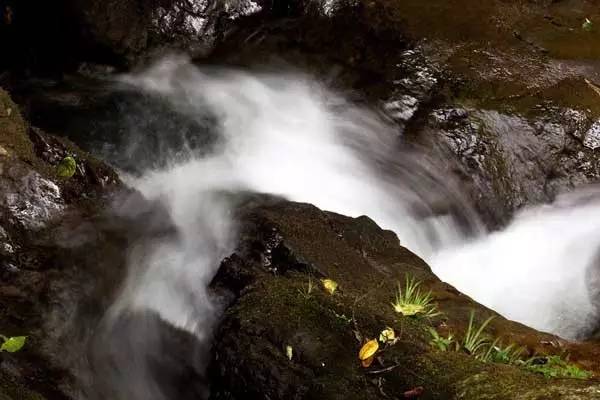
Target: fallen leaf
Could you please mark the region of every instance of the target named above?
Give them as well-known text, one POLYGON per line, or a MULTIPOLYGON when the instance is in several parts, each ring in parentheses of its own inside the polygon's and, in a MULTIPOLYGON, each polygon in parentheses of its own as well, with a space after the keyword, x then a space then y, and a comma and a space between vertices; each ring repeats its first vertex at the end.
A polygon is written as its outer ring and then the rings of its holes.
POLYGON ((369 358, 372 358, 379 348, 379 345, 377 340, 373 339, 365 343, 362 347, 359 352, 359 358, 362 362, 363 361, 369 358))
POLYGON ((396 336, 394 330, 390 327, 385 328, 380 334, 379 339, 380 342, 385 343, 392 342, 395 340, 396 336))
POLYGON ((286 354, 287 358, 291 361, 293 357, 293 350, 292 346, 288 345, 286 347, 286 354))
POLYGON ((425 307, 419 304, 393 304, 393 305, 395 312, 399 313, 405 316, 414 316, 418 314, 424 313, 425 309, 425 307))
POLYGON ((334 294, 337 289, 338 285, 338 283, 333 280, 329 279, 322 279, 321 281, 325 289, 332 295, 334 294))
POLYGON ((25 344, 26 340, 26 336, 17 336, 19 337, 14 337, 6 338, 3 343, 0 347, 0 351, 6 351, 10 353, 13 353, 19 351, 25 344))

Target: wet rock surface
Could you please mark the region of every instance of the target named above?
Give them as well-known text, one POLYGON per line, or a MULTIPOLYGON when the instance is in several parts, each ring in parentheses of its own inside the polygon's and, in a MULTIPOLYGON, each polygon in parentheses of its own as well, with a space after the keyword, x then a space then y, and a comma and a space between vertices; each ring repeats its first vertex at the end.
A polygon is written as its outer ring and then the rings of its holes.
MULTIPOLYGON (((424 262, 400 245, 392 232, 382 230, 365 216, 355 219, 321 211, 310 205, 275 200, 248 201, 239 211, 241 220, 245 221, 238 250, 223 262, 212 284, 217 293, 229 293, 230 304, 215 338, 213 361, 209 366, 212 399, 297 398, 337 398, 360 399, 398 397, 414 388, 424 388, 421 398, 478 399, 527 399, 540 397, 585 399, 598 397, 597 382, 550 381, 515 367, 477 362, 465 354, 436 351, 430 345, 426 326, 430 323, 445 332, 464 332, 471 308, 481 320, 495 313, 478 305, 452 287, 439 281, 424 262), (397 282, 403 280, 406 273, 418 277, 431 290, 443 315, 430 320, 403 318, 395 314, 390 304, 397 282), (386 326, 394 327, 400 338, 399 342, 385 350, 371 368, 362 368, 357 355, 364 339, 377 337, 386 326), (324 278, 333 279, 339 284, 338 290, 331 296, 319 281, 324 278), (285 351, 288 345, 294 350, 290 360, 285 351), (314 289, 306 293, 310 279, 315 284, 314 289)), ((490 327, 491 333, 526 346, 529 352, 559 352, 567 350, 579 355, 578 362, 593 369, 597 368, 592 344, 574 345, 496 316, 490 327), (582 355, 589 350, 590 357, 582 355)))
POLYGON ((134 66, 156 53, 181 49, 196 54, 203 54, 209 49, 222 25, 233 19, 260 11, 261 7, 256 2, 248 0, 238 0, 231 2, 196 0, 127 0, 117 1, 61 0, 47 4, 32 0, 1 0, 0 5, 0 42, 7 56, 0 59, 0 69, 9 69, 18 79, 28 75, 60 77, 63 72, 72 72, 79 69, 94 70, 94 65, 106 66, 110 69, 120 69, 134 66))
MULTIPOLYGON (((0 323, 3 335, 28 335, 28 344, 23 353, 12 355, 4 352, 0 359, 0 397, 10 399, 41 399, 35 392, 43 393, 46 398, 62 399, 74 395, 73 376, 65 371, 69 345, 74 352, 77 340, 61 336, 69 330, 70 324, 85 297, 84 293, 90 295, 95 277, 107 271, 118 271, 119 265, 115 258, 110 259, 110 250, 116 246, 115 242, 100 240, 92 226, 93 217, 100 214, 108 202, 108 196, 120 186, 119 179, 110 168, 61 140, 29 127, 5 92, 0 89, 0 104, 11 109, 10 116, 0 117, 0 145, 7 151, 0 159, 0 296, 0 323), (49 151, 55 154, 69 154, 77 158, 80 168, 70 180, 58 179, 53 159, 45 159, 49 151), (47 147, 35 146, 33 141, 43 141, 47 147), (106 264, 99 262, 100 254, 106 255, 106 264), (83 252, 70 251, 75 246, 83 252)), ((93 299, 102 304, 101 296, 93 299)))
POLYGON ((351 6, 344 6, 328 16, 307 15, 284 23, 254 19, 233 28, 207 61, 259 67, 265 63, 286 66, 293 65, 309 71, 356 101, 377 104, 381 112, 397 124, 403 145, 414 146, 434 160, 441 159, 441 169, 453 171, 454 179, 469 188, 470 196, 489 226, 496 227, 505 224, 517 209, 536 203, 552 201, 557 194, 599 180, 595 122, 600 115, 597 85, 600 75, 597 62, 589 56, 589 46, 597 37, 597 31, 584 32, 576 18, 596 13, 590 3, 583 1, 548 3, 488 2, 476 6, 468 1, 453 3, 435 1, 426 7, 417 1, 395 2, 358 2, 351 6), (332 50, 327 38, 338 36, 333 32, 344 32, 344 43, 332 50), (244 50, 234 47, 241 39, 245 42, 244 50), (354 27, 345 29, 351 21, 360 21, 354 27), (449 154, 454 161, 445 160, 449 154))

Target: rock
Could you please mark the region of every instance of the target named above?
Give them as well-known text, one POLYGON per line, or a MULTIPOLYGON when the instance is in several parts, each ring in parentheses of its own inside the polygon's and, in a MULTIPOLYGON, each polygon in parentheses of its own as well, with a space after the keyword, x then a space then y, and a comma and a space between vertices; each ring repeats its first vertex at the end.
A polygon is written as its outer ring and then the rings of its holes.
POLYGON ((215 35, 221 34, 219 25, 224 21, 229 21, 259 11, 260 7, 253 1, 217 2, 178 0, 145 1, 141 0, 59 0, 50 4, 43 4, 33 0, 3 0, 11 4, 13 18, 10 27, 2 31, 5 38, 0 69, 11 69, 18 75, 24 75, 32 71, 45 75, 60 77, 65 70, 76 71, 81 64, 102 64, 120 68, 132 67, 147 57, 152 57, 155 52, 179 50, 191 53, 203 53, 210 47, 215 35), (36 57, 29 56, 36 53, 36 57))
POLYGON ((2 255, 6 256, 14 253, 15 249, 11 243, 10 238, 8 234, 5 229, 1 226, 0 227, 0 256, 2 255))
POLYGON ((410 120, 414 115, 418 108, 418 100, 411 96, 406 95, 397 100, 385 104, 384 109, 389 116, 396 121, 401 122, 406 122, 410 120))
POLYGON ((600 120, 595 122, 585 134, 583 138, 583 142, 584 146, 592 150, 594 150, 600 147, 600 120))
POLYGON ((401 78, 392 79, 393 91, 389 98, 384 104, 383 108, 387 115, 399 124, 404 125, 410 121, 422 105, 428 103, 433 92, 439 82, 440 72, 438 66, 430 59, 426 58, 425 52, 422 48, 418 48, 406 50, 402 53, 399 60, 396 65, 397 71, 395 75, 401 76, 401 78))
MULTIPOLYGON (((298 66, 354 99, 375 106, 397 126, 402 138, 400 145, 419 151, 439 165, 439 170, 447 172, 446 181, 463 187, 489 227, 496 228, 507 223, 519 208, 541 202, 550 202, 557 194, 600 179, 600 163, 589 147, 596 145, 591 134, 583 146, 584 137, 600 114, 598 96, 586 83, 585 79, 593 80, 595 67, 578 43, 569 40, 566 46, 578 57, 567 62, 556 56, 556 44, 547 42, 555 27, 545 21, 543 25, 531 15, 552 14, 554 22, 573 15, 549 3, 531 2, 525 7, 531 14, 507 15, 505 7, 497 3, 478 4, 474 13, 461 13, 460 8, 474 6, 470 0, 453 7, 440 0, 434 0, 434 11, 403 3, 391 4, 385 1, 360 2, 332 7, 324 19, 314 8, 291 21, 255 18, 231 30, 208 58, 208 63, 222 63, 254 67, 274 53, 285 60, 280 67, 298 66), (521 28, 518 41, 507 40, 521 23, 547 35, 535 41, 521 28), (336 39, 340 35, 347 37, 342 46, 336 39)), ((577 4, 591 12, 589 5, 577 0, 577 4)))
POLYGON ((587 115, 583 112, 569 108, 563 111, 562 116, 563 122, 562 126, 564 126, 566 132, 576 137, 581 139, 586 131, 589 127, 589 119, 587 115))
POLYGON ((64 204, 59 187, 53 182, 44 178, 37 173, 28 170, 15 161, 6 170, 4 176, 0 178, 0 210, 5 209, 7 215, 14 223, 18 223, 26 229, 33 230, 38 230, 44 227, 49 221, 58 216, 64 208, 64 204))
MULTIPOLYGON (((209 367, 212 399, 246 399, 250 398, 299 399, 307 398, 382 399, 393 393, 404 393, 416 387, 423 387, 426 398, 462 399, 530 399, 545 395, 555 399, 597 399, 598 381, 549 380, 516 367, 477 361, 464 353, 436 351, 429 345, 428 323, 446 332, 464 333, 470 310, 474 310, 479 320, 495 315, 489 333, 526 346, 529 352, 574 351, 572 346, 584 346, 587 352, 594 348, 589 344, 577 345, 562 343, 557 349, 543 343, 555 343, 556 339, 500 317, 437 279, 423 261, 400 245, 392 232, 382 230, 372 221, 365 217, 354 219, 318 210, 314 206, 276 200, 254 199, 241 208, 242 231, 237 253, 224 260, 212 285, 218 293, 232 293, 230 302, 215 338, 213 359, 209 367), (397 317, 390 304, 397 284, 408 274, 423 281, 423 290, 431 290, 444 318, 431 320, 397 317), (362 368, 357 355, 366 338, 375 338, 388 326, 399 332, 400 341, 386 349, 370 368, 362 368), (322 278, 331 278, 340 284, 334 296, 317 284, 309 297, 303 296, 310 277, 316 282, 322 278), (294 349, 294 357, 290 361, 286 352, 287 345, 294 349), (264 259, 270 259, 266 268, 264 259)), ((578 362, 591 361, 592 356, 583 356, 578 362)))

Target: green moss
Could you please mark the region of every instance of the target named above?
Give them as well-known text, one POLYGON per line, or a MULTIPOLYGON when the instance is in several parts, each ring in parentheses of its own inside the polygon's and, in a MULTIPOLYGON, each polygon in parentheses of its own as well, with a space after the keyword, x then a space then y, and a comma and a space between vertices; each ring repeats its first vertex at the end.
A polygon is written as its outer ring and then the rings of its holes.
MULTIPOLYGON (((264 211, 268 222, 265 229, 271 233, 274 228, 285 240, 287 258, 277 261, 283 274, 261 272, 226 314, 227 330, 223 330, 224 342, 216 348, 236 353, 234 365, 243 364, 252 371, 248 380, 285 376, 285 382, 303 382, 302 398, 317 399, 330 398, 363 399, 381 398, 380 390, 396 396, 418 386, 425 388, 424 399, 527 399, 531 392, 546 393, 584 389, 593 385, 593 381, 549 379, 518 366, 482 362, 463 352, 439 351, 430 346, 431 335, 428 329, 433 326, 443 334, 449 332, 464 333, 468 325, 470 309, 476 310, 474 321, 477 327, 494 314, 436 279, 421 260, 398 246, 397 239, 388 235, 366 220, 354 220, 321 212, 308 206, 292 204, 275 212, 264 211), (395 313, 390 305, 395 293, 395 282, 406 280, 406 275, 416 276, 423 281, 423 290, 431 291, 434 301, 445 315, 432 318, 405 317, 395 313), (377 358, 369 368, 362 368, 357 354, 366 340, 378 338, 382 330, 389 326, 394 329, 398 340, 391 344, 380 343, 377 358), (302 294, 309 277, 305 270, 339 282, 339 289, 332 296, 320 285, 315 285, 309 297, 302 294), (302 255, 302 264, 311 268, 297 268, 296 255, 302 255), (294 356, 290 361, 286 353, 286 346, 292 346, 294 356)), ((524 340, 536 342, 546 340, 546 336, 496 315, 489 325, 489 334, 519 345, 526 345, 524 340)))
MULTIPOLYGON (((543 386, 549 383, 540 376, 527 373, 517 367, 482 363, 465 354, 434 351, 429 347, 426 321, 412 318, 398 318, 389 307, 381 307, 369 295, 357 303, 355 296, 339 293, 333 296, 318 287, 308 299, 298 293, 306 281, 306 276, 294 273, 286 277, 269 277, 264 280, 250 293, 246 295, 243 302, 229 311, 242 317, 242 329, 256 329, 259 325, 274 346, 281 349, 279 362, 288 362, 285 352, 287 344, 294 348, 294 361, 308 365, 317 372, 313 386, 320 396, 329 393, 342 393, 350 399, 369 398, 364 394, 373 389, 365 369, 361 368, 357 356, 360 346, 355 334, 355 328, 365 340, 375 338, 387 326, 393 326, 400 338, 399 342, 385 350, 380 355, 386 366, 397 365, 393 372, 384 375, 387 390, 403 391, 416 386, 425 386, 433 399, 457 394, 457 398, 472 399, 513 399, 513 393, 522 387, 543 386), (356 321, 347 321, 353 314, 356 321)), ((261 353, 258 346, 258 352, 250 354, 262 363, 273 363, 269 352, 261 353)))
POLYGON ((27 134, 27 126, 20 114, 18 107, 11 99, 7 92, 0 88, 0 144, 9 154, 31 162, 35 159, 33 151, 33 146, 27 134))

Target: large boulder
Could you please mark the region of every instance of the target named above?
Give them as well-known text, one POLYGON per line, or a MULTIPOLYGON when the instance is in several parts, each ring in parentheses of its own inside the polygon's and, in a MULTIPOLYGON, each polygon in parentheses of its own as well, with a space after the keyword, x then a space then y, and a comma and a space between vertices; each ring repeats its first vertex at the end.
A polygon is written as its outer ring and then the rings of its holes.
POLYGON ((218 293, 229 292, 231 301, 215 338, 213 362, 210 367, 212 399, 334 399, 365 399, 410 397, 411 390, 421 387, 423 392, 420 398, 441 399, 600 399, 598 381, 547 379, 520 367, 477 361, 474 357, 460 352, 435 350, 430 344, 429 326, 462 337, 465 332, 471 310, 476 315, 477 326, 485 319, 494 315, 488 333, 503 340, 525 346, 530 354, 558 354, 571 351, 581 365, 596 371, 598 349, 592 344, 572 344, 500 317, 436 278, 421 259, 401 246, 392 232, 382 230, 366 216, 355 219, 321 211, 311 205, 264 199, 251 201, 241 208, 240 216, 245 223, 238 251, 224 261, 212 285, 218 293), (399 316, 391 306, 397 286, 408 275, 423 282, 422 290, 431 290, 441 315, 430 319, 399 316), (364 341, 378 337, 386 327, 392 327, 399 337, 399 342, 387 348, 370 368, 362 368, 357 355, 364 341), (335 280, 340 285, 333 295, 323 288, 320 279, 335 280))

